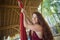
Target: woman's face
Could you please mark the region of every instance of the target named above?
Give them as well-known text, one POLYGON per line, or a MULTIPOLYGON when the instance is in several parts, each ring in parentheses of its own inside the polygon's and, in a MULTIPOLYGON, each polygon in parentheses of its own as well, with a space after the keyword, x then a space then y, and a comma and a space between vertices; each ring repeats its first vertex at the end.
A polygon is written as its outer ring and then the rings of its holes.
POLYGON ((39 23, 38 22, 37 15, 35 14, 32 15, 32 20, 33 24, 39 23))

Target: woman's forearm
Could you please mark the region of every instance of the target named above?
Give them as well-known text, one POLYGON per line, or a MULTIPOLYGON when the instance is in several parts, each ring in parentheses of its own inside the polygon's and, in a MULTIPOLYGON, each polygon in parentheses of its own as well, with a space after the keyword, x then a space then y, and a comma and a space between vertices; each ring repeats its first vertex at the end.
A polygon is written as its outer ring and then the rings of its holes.
POLYGON ((23 19, 24 24, 24 28, 25 26, 26 28, 28 23, 26 21, 25 16, 24 14, 24 21, 23 19))
POLYGON ((25 28, 27 25, 27 23, 25 19, 25 13, 26 13, 24 9, 21 10, 21 11, 23 14, 23 23, 25 28))
POLYGON ((28 27, 29 24, 32 24, 32 20, 31 22, 29 19, 26 15, 25 16, 26 12, 23 8, 22 13, 23 11, 23 18, 24 26, 27 27, 28 27))
POLYGON ((28 25, 32 25, 33 24, 32 21, 30 21, 24 14, 24 25, 27 29, 28 27, 28 25))

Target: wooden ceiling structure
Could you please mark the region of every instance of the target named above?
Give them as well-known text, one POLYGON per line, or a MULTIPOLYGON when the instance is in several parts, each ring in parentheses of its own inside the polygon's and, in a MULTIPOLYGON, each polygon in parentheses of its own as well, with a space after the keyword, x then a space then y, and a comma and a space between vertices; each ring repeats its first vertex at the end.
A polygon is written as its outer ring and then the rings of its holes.
MULTIPOLYGON (((10 36, 16 35, 14 34, 19 33, 19 16, 20 10, 18 6, 17 0, 0 0, 0 40, 3 40, 1 39, 5 36, 11 35, 10 36)), ((24 5, 24 9, 28 12, 26 14, 31 17, 32 12, 37 11, 37 8, 42 1, 43 0, 22 0, 22 1, 24 5)))

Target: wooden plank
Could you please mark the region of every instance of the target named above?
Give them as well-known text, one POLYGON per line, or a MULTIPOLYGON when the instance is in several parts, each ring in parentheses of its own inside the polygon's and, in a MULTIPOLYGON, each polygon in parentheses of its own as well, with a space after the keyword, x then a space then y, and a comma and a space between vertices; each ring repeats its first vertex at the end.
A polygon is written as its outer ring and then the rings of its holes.
MULTIPOLYGON (((10 5, 0 5, 0 7, 9 8, 20 8, 18 6, 12 5, 14 6, 10 5)), ((25 8, 29 7, 33 8, 37 8, 38 7, 29 6, 25 6, 25 8)))
POLYGON ((6 5, 0 5, 0 7, 11 8, 20 8, 18 6, 6 5))
POLYGON ((11 26, 0 27, 0 30, 10 29, 11 28, 19 27, 19 25, 9 25, 11 26))

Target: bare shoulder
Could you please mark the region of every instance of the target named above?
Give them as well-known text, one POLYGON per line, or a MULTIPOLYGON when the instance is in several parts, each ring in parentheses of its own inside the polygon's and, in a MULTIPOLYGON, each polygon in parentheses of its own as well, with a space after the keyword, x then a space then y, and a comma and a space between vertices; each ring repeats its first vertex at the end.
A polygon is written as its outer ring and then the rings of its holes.
POLYGON ((42 26, 38 24, 33 25, 35 26, 42 29, 42 26))
POLYGON ((43 29, 41 25, 37 24, 35 24, 34 27, 38 30, 42 31, 42 29, 43 29))
POLYGON ((36 32, 42 31, 42 26, 38 24, 33 24, 35 25, 28 25, 28 29, 29 29, 36 32))

